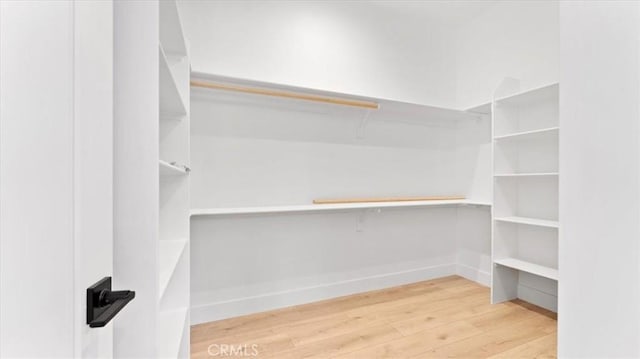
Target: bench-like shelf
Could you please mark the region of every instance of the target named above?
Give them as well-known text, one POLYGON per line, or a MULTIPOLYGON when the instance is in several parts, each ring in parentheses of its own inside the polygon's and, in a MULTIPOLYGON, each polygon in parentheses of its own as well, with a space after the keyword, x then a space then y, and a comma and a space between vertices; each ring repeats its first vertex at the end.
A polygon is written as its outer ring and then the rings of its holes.
POLYGON ((538 173, 503 173, 495 174, 494 177, 541 177, 558 176, 558 172, 540 172, 538 173))
POLYGON ((281 213, 304 212, 341 211, 347 210, 368 209, 419 207, 452 206, 466 205, 473 206, 490 206, 491 203, 466 200, 438 200, 434 201, 413 201, 391 202, 346 203, 344 204, 322 204, 302 205, 251 207, 213 208, 203 209, 192 209, 191 216, 233 215, 240 214, 258 214, 281 213))
POLYGON ((559 222, 557 221, 538 219, 534 218, 511 216, 506 217, 496 217, 495 220, 501 222, 506 222, 510 223, 523 224, 535 226, 554 228, 559 228, 559 222))
POLYGON ((542 277, 558 281, 558 270, 553 268, 548 267, 517 259, 513 258, 504 258, 493 261, 495 262, 493 263, 503 266, 529 273, 542 277))
POLYGON ((556 136, 559 132, 559 127, 548 127, 550 128, 539 129, 535 130, 525 131, 500 135, 494 137, 495 140, 517 139, 526 138, 530 138, 539 136, 550 135, 555 134, 556 136))

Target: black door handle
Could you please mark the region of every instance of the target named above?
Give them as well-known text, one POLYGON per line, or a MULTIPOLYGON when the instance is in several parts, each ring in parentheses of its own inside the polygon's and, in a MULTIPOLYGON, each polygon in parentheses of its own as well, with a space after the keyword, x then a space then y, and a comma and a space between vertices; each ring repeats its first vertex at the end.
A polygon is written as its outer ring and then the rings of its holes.
POLYGON ((87 323, 91 328, 99 327, 103 327, 135 297, 135 292, 130 290, 116 291, 112 291, 111 277, 105 277, 87 289, 87 323))

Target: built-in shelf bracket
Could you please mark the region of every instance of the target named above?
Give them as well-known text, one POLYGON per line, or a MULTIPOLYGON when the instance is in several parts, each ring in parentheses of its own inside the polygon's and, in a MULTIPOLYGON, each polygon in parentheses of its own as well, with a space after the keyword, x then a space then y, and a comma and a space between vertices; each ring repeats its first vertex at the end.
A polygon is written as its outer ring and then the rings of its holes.
POLYGON ((366 128, 369 122, 371 111, 370 109, 366 109, 363 118, 361 119, 359 124, 356 130, 356 138, 361 140, 365 138, 365 136, 366 128))

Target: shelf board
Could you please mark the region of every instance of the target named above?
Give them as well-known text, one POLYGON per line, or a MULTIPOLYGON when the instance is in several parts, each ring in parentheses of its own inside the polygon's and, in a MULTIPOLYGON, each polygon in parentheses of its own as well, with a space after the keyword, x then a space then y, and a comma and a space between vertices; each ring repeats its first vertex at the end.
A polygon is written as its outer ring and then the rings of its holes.
POLYGON ((159 160, 159 168, 160 176, 174 176, 185 175, 188 173, 186 169, 187 168, 180 167, 167 162, 162 160, 159 160))
POLYGON ((159 47, 159 92, 160 118, 180 118, 186 116, 186 107, 178 89, 175 79, 173 75, 169 61, 161 45, 159 47))
POLYGON ((187 47, 182 26, 181 20, 177 6, 177 2, 174 0, 164 0, 159 2, 159 23, 163 25, 159 27, 160 33, 160 42, 168 54, 176 56, 187 56, 187 47))
POLYGON ((465 112, 484 115, 490 115, 492 111, 491 107, 492 103, 488 102, 483 104, 472 107, 465 110, 465 112))
POLYGON ((159 298, 161 299, 166 291, 170 281, 181 257, 186 247, 187 243, 187 239, 182 239, 178 240, 159 240, 159 298))
POLYGON ((495 260, 494 263, 503 266, 529 273, 557 281, 559 276, 559 273, 557 269, 539 265, 525 261, 513 258, 502 258, 504 259, 495 260))
POLYGON ((497 105, 520 105, 544 101, 550 101, 548 100, 558 101, 559 91, 559 83, 554 83, 519 92, 511 95, 504 96, 494 100, 497 105))
POLYGON ((508 217, 498 217, 494 218, 496 221, 514 223, 519 224, 523 224, 542 227, 557 228, 560 226, 558 221, 545 220, 532 218, 512 216, 508 217))
POLYGON ((527 131, 520 132, 497 136, 494 137, 495 140, 510 139, 517 139, 522 138, 539 136, 540 135, 555 134, 557 135, 559 131, 559 127, 550 127, 552 128, 547 128, 535 130, 527 131))
POLYGON ((444 200, 440 201, 423 201, 401 202, 354 203, 338 204, 325 204, 303 205, 253 207, 212 208, 204 209, 193 209, 190 214, 194 216, 227 215, 246 214, 264 214, 275 213, 310 212, 337 211, 364 209, 398 208, 409 207, 427 207, 467 205, 476 206, 490 206, 491 204, 483 202, 478 202, 466 200, 444 200))
POLYGON ((559 172, 541 172, 537 173, 508 173, 494 174, 494 177, 537 177, 554 176, 558 176, 559 172))
POLYGON ((188 308, 183 308, 181 309, 163 312, 159 313, 158 324, 158 358, 177 358, 179 353, 188 312, 188 308))

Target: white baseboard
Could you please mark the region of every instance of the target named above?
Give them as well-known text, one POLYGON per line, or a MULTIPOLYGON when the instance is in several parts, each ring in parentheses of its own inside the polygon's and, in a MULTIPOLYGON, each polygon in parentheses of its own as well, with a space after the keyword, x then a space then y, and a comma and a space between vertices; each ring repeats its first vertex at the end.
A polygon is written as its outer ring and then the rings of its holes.
POLYGON ((557 296, 540 290, 535 288, 520 284, 518 287, 518 298, 551 311, 557 312, 557 308, 558 304, 557 296))
MULTIPOLYGON (((281 308, 324 300, 352 294, 381 289, 458 274, 456 263, 439 265, 354 279, 314 286, 294 289, 290 290, 234 299, 222 302, 204 303, 194 303, 191 308, 191 321, 192 325, 281 308)), ((478 280, 469 278, 474 281, 478 280)))
POLYGON ((458 263, 456 266, 456 274, 462 277, 478 283, 485 286, 490 287, 491 283, 491 274, 488 272, 482 271, 476 268, 471 267, 463 264, 458 263))

